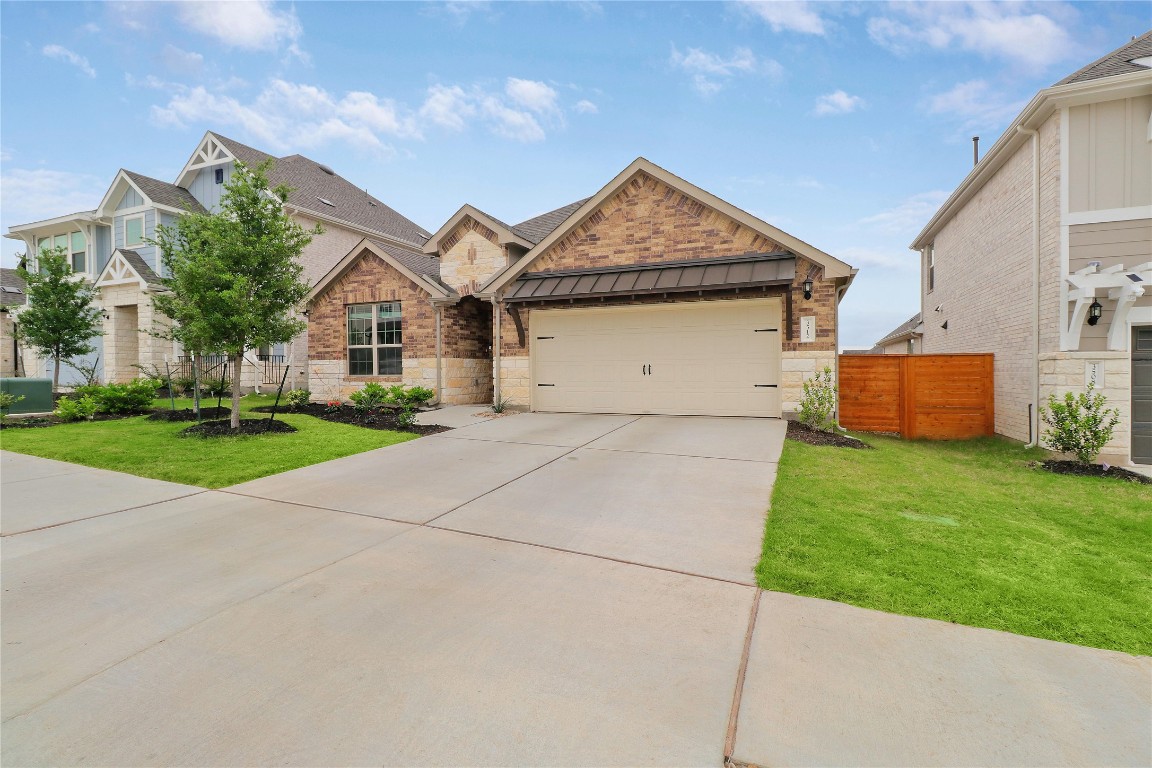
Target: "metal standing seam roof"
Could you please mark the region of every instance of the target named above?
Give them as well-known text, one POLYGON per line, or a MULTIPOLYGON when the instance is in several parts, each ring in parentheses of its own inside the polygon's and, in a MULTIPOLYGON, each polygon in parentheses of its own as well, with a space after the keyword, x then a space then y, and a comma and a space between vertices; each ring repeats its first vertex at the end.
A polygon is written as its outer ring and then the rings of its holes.
POLYGON ((124 169, 124 173, 153 203, 191 212, 202 213, 207 212, 204 207, 187 189, 124 169))
POLYGON ((695 260, 654 264, 538 273, 525 273, 514 282, 503 298, 507 301, 543 301, 584 297, 598 297, 766 286, 792 283, 795 277, 795 256, 785 251, 728 258, 695 260))
POLYGON ((1126 44, 1075 72, 1057 83, 1057 85, 1088 81, 1096 79, 1142 71, 1148 71, 1148 67, 1132 63, 1133 60, 1152 56, 1152 31, 1148 31, 1126 44))

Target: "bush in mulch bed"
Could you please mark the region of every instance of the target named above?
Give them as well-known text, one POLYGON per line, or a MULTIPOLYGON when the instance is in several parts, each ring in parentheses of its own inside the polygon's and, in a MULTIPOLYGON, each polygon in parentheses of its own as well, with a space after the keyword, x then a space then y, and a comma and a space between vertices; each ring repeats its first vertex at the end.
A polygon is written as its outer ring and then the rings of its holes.
POLYGON ((274 433, 292 433, 298 431, 294 426, 278 420, 258 419, 241 419, 237 429, 231 429, 230 420, 207 421, 187 428, 178 433, 182 436, 215 437, 243 435, 258 435, 274 433))
POLYGON ((1084 464, 1078 461, 1066 460, 1050 460, 1032 464, 1054 473, 1071 475, 1109 478, 1142 484, 1152 484, 1152 478, 1115 466, 1096 464, 1084 464))
MULTIPOLYGON (((422 425, 418 424, 407 427, 401 426, 397 420, 398 409, 383 406, 365 411, 361 411, 350 405, 331 406, 321 403, 310 403, 305 406, 290 409, 283 405, 278 408, 276 413, 287 413, 304 414, 332 422, 347 424, 372 429, 409 432, 421 435, 435 434, 451 429, 440 425, 422 425)), ((272 406, 262 406, 251 409, 256 412, 267 413, 272 412, 272 406)))
POLYGON ((828 432, 816 429, 797 421, 789 420, 787 428, 787 438, 813 445, 865 449, 873 447, 853 437, 833 432, 828 432))
MULTIPOLYGON (((160 409, 152 411, 148 416, 148 420, 171 422, 195 421, 197 417, 192 407, 176 410, 160 409)), ((201 407, 200 412, 201 419, 217 419, 230 416, 231 409, 224 407, 201 407)))

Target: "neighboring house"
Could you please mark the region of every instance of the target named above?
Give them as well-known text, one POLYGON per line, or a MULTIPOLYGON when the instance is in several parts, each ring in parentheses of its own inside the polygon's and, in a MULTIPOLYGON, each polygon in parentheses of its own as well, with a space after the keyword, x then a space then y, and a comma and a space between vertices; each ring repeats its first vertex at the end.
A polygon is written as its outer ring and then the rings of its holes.
POLYGON ((24 281, 15 269, 2 268, 0 272, 0 377, 11 377, 23 375, 19 342, 15 336, 16 322, 16 314, 26 301, 25 294, 26 287, 24 281))
MULTIPOLYGON (((95 209, 10 228, 6 237, 23 241, 32 261, 42 248, 64 247, 75 272, 83 275, 98 288, 98 303, 104 311, 103 333, 93 340, 103 379, 120 382, 140 375, 140 368, 187 362, 177 344, 152 335, 163 327, 164 319, 153 315, 151 295, 162 289, 163 259, 147 241, 155 237, 157 224, 171 225, 186 211, 218 211, 224 184, 239 161, 252 168, 270 160, 269 178, 273 185, 285 184, 292 188, 286 208, 307 229, 320 222, 324 229, 303 252, 304 279, 311 285, 354 245, 366 237, 418 253, 429 233, 328 168, 300 155, 278 158, 208 131, 172 184, 121 169, 95 209)), ((279 383, 279 372, 285 362, 293 367, 292 383, 306 387, 307 334, 286 345, 248 353, 244 384, 279 383)), ((28 371, 47 371, 51 361, 38 361, 25 352, 28 371)), ((61 375, 63 385, 79 383, 77 372, 66 366, 61 375)))
POLYGON ((923 331, 922 314, 918 313, 879 340, 869 353, 880 354, 915 354, 921 352, 923 331))
POLYGON ((995 354, 996 432, 1030 442, 1043 430, 1036 413, 1050 395, 1083 390, 1091 378, 1123 418, 1101 458, 1114 463, 1152 463, 1152 218, 1152 38, 1151 31, 1037 94, 910 245, 922 256, 923 353, 990 352, 995 354))
POLYGON ((506 402, 543 411, 779 416, 796 409, 804 379, 826 366, 836 369, 838 304, 857 271, 850 266, 641 158, 636 160, 595 195, 513 226, 466 204, 427 241, 422 255, 369 239, 362 241, 316 285, 309 298, 310 379, 315 394, 342 398, 369 381, 427 386, 439 392, 442 403, 506 402))

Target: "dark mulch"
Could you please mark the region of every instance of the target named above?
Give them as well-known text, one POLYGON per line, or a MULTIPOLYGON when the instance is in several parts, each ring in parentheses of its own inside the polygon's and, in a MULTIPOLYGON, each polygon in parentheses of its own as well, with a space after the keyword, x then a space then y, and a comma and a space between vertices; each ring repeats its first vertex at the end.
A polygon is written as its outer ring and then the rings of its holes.
POLYGON ((1119 467, 1096 464, 1086 465, 1076 461, 1064 460, 1047 460, 1038 464, 1045 470, 1059 474, 1110 478, 1143 484, 1152 484, 1152 479, 1134 472, 1119 467))
MULTIPOLYGON (((21 417, 15 416, 7 418, 0 429, 43 428, 68 423, 81 423, 79 422, 66 422, 53 415, 32 417, 21 417)), ((149 412, 143 410, 134 412, 117 414, 97 413, 87 421, 107 421, 124 419, 142 415, 149 412)))
MULTIPOLYGON (((165 409, 154 410, 148 415, 148 420, 171 422, 196 421, 196 415, 192 408, 175 410, 165 409)), ((218 419, 230 416, 231 410, 225 407, 201 407, 200 412, 201 419, 218 419)))
POLYGON ((800 422, 789 420, 787 428, 787 438, 813 445, 865 449, 870 449, 871 446, 855 438, 838 433, 818 430, 800 422))
POLYGON ((230 420, 207 421, 187 428, 178 433, 182 436, 214 437, 244 435, 257 435, 273 433, 291 433, 299 431, 293 426, 280 420, 256 419, 241 419, 238 429, 232 430, 230 420))
MULTIPOLYGON (((350 405, 330 406, 320 403, 310 403, 306 406, 290 410, 284 404, 277 409, 278 413, 304 414, 332 422, 347 424, 372 429, 409 432, 421 435, 430 435, 450 430, 452 428, 439 425, 414 425, 410 427, 401 427, 397 421, 398 410, 385 406, 365 412, 360 412, 350 405)), ((251 409, 256 412, 268 413, 272 412, 272 406, 262 406, 251 409)))

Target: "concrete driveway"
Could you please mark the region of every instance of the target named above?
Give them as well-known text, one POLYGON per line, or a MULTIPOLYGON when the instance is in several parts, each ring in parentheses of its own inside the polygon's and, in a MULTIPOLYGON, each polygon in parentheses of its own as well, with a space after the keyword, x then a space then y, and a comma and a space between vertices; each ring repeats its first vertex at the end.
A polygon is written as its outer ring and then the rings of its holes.
POLYGON ((456 410, 457 430, 214 492, 0 453, 3 606, 3 763, 9 765, 718 765, 726 758, 760 764, 1148 764, 1149 660, 756 591, 752 574, 783 436, 783 423, 765 420, 526 414, 482 421, 456 410))

